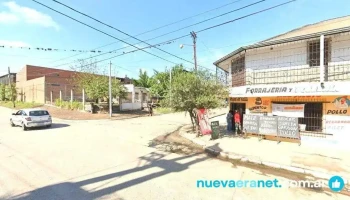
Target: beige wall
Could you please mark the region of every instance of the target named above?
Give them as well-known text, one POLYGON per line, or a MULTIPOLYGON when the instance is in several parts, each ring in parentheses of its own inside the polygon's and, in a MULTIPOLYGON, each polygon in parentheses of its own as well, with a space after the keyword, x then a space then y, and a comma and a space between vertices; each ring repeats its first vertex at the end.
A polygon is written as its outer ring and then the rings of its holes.
POLYGON ((42 78, 38 78, 27 81, 22 81, 17 83, 18 99, 18 100, 26 102, 30 102, 43 103, 45 102, 45 77, 40 77, 42 78))

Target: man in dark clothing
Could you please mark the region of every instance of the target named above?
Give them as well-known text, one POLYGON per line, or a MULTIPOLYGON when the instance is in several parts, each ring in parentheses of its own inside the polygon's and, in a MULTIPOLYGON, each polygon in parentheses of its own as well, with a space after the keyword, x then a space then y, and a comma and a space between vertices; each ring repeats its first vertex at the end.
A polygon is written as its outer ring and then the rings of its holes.
POLYGON ((153 116, 153 100, 149 105, 148 107, 149 109, 149 116, 153 116))

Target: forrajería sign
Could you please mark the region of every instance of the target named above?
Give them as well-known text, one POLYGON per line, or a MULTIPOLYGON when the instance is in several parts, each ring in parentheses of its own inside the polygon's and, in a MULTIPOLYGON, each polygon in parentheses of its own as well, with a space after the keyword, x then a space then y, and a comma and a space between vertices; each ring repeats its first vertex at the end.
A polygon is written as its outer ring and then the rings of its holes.
POLYGON ((285 87, 267 87, 255 88, 251 88, 247 87, 246 89, 246 93, 259 93, 257 94, 266 93, 288 93, 292 92, 293 88, 285 87))

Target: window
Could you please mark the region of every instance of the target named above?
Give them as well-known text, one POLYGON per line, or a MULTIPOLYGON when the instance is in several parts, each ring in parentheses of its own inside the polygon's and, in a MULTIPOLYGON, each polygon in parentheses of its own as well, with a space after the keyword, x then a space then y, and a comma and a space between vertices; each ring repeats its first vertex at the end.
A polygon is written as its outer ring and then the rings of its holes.
POLYGON ((232 74, 242 71, 245 67, 245 57, 244 55, 239 57, 238 57, 232 60, 231 65, 231 72, 232 74))
MULTIPOLYGON (((313 66, 320 66, 320 42, 319 40, 317 41, 312 41, 308 42, 308 63, 310 67, 313 66)), ((329 60, 330 56, 330 49, 329 44, 330 46, 330 41, 329 39, 325 39, 324 44, 324 65, 328 65, 329 60)))
POLYGON ((147 93, 143 93, 142 96, 143 94, 142 100, 143 102, 147 102, 147 93))
POLYGON ((135 100, 139 100, 139 93, 136 92, 135 95, 135 100))
POLYGON ((29 116, 42 116, 49 115, 49 113, 47 111, 43 110, 38 110, 36 111, 31 111, 29 112, 29 116))

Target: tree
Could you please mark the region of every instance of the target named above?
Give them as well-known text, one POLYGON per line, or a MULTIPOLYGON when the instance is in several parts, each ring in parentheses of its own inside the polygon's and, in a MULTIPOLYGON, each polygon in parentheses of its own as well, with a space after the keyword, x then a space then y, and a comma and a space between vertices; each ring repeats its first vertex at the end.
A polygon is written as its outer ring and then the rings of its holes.
POLYGON ((12 83, 12 84, 5 86, 5 99, 7 99, 13 103, 13 107, 15 108, 16 107, 16 103, 15 105, 17 98, 17 91, 15 83, 12 83))
POLYGON ((6 93, 5 90, 6 92, 6 88, 5 84, 0 84, 0 101, 5 101, 6 97, 6 93))
POLYGON ((136 80, 134 80, 134 85, 137 86, 141 87, 150 88, 152 85, 152 80, 148 75, 146 71, 142 71, 140 68, 139 74, 139 78, 136 80))
MULTIPOLYGON (((98 103, 99 99, 105 98, 109 99, 109 78, 106 74, 104 70, 100 70, 101 68, 97 66, 95 62, 90 61, 90 62, 81 61, 77 66, 73 67, 77 72, 74 78, 74 82, 80 89, 84 89, 88 98, 93 99, 98 103)), ((127 94, 126 89, 122 84, 120 80, 119 80, 112 76, 112 96, 122 98, 126 98, 127 94)))
POLYGON ((197 71, 199 72, 178 73, 174 78, 172 82, 171 95, 168 93, 165 99, 162 103, 164 105, 172 108, 176 111, 184 111, 189 113, 193 127, 197 126, 198 128, 199 123, 197 118, 197 114, 196 109, 204 108, 209 109, 213 109, 221 106, 223 99, 227 98, 228 94, 228 89, 223 85, 217 82, 215 76, 206 71, 197 71))
POLYGON ((154 74, 152 78, 152 85, 150 89, 151 94, 155 96, 161 97, 165 97, 168 93, 170 89, 170 69, 172 73, 172 79, 173 79, 178 75, 184 72, 187 72, 183 69, 185 68, 181 65, 177 65, 169 69, 167 69, 163 72, 159 72, 155 70, 154 69, 154 74))

